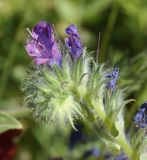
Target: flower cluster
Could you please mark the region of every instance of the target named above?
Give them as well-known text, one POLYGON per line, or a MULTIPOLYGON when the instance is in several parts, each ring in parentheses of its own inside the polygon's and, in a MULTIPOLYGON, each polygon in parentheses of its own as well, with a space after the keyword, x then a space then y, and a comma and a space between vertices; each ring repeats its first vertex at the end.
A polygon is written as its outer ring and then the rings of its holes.
MULTIPOLYGON (((111 71, 105 68, 105 65, 99 65, 83 46, 76 26, 72 24, 65 29, 65 33, 69 36, 65 39, 65 43, 64 45, 67 49, 63 51, 59 46, 53 26, 44 21, 41 21, 33 27, 32 32, 28 30, 31 36, 26 45, 26 49, 28 53, 32 58, 36 64, 32 71, 30 70, 27 77, 22 85, 22 89, 25 94, 25 101, 32 110, 34 115, 37 120, 42 121, 46 123, 50 122, 65 128, 68 123, 76 130, 81 128, 76 128, 75 120, 80 119, 85 119, 90 122, 96 131, 96 133, 106 141, 106 144, 112 144, 112 148, 115 148, 119 153, 115 159, 118 160, 128 160, 128 158, 134 158, 132 148, 131 143, 128 143, 125 136, 124 118, 123 113, 125 105, 133 100, 124 100, 124 90, 120 89, 121 88, 116 89, 116 83, 119 76, 119 69, 115 68, 111 71), (111 97, 106 93, 113 93, 111 97)), ((135 124, 140 128, 145 128, 147 125, 147 102, 145 102, 140 108, 138 113, 134 117, 135 124)), ((85 137, 79 132, 78 134, 73 133, 70 138, 69 146, 72 150, 77 140, 85 141, 85 137)), ((93 148, 84 154, 85 159, 90 156, 99 157, 99 150, 93 148)))
POLYGON ((136 126, 140 128, 144 128, 147 127, 147 102, 145 102, 142 104, 141 105, 139 110, 134 117, 134 121, 136 126))
POLYGON ((41 21, 33 27, 32 32, 28 30, 31 36, 28 40, 25 47, 30 57, 31 56, 35 63, 34 71, 30 71, 28 77, 24 81, 22 89, 26 96, 25 101, 29 107, 33 110, 35 117, 45 122, 49 122, 49 121, 57 123, 64 124, 68 121, 75 129, 73 121, 78 118, 78 116, 82 117, 81 109, 80 107, 80 103, 75 100, 75 95, 70 93, 73 92, 73 84, 79 82, 82 76, 87 70, 90 57, 86 57, 86 60, 81 67, 81 71, 75 71, 77 74, 72 75, 76 67, 74 66, 77 62, 84 50, 82 44, 78 30, 75 25, 72 24, 64 30, 70 36, 67 38, 65 38, 65 44, 66 50, 61 50, 59 42, 57 38, 56 39, 56 34, 52 25, 44 21, 41 21), (82 66, 85 65, 85 68, 82 66))
MULTIPOLYGON (((63 65, 62 64, 62 55, 58 45, 56 39, 53 27, 52 25, 44 21, 41 21, 33 27, 32 32, 28 30, 31 36, 31 39, 28 39, 27 43, 25 47, 30 57, 31 56, 32 57, 36 65, 44 64, 48 64, 51 65, 55 64, 59 66, 63 65)), ((66 28, 66 32, 70 37, 65 39, 65 43, 67 47, 70 51, 72 58, 75 60, 79 58, 83 51, 82 43, 81 43, 79 34, 78 33, 78 29, 73 24, 66 28)))

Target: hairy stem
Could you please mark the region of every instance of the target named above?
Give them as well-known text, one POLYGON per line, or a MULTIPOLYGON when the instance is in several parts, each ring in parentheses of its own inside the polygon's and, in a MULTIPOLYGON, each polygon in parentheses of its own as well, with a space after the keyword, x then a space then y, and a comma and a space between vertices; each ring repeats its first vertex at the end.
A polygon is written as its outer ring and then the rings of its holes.
MULTIPOLYGON (((133 151, 132 151, 131 147, 123 135, 119 135, 117 139, 117 142, 128 156, 131 160, 132 160, 133 155, 133 151)), ((136 158, 136 160, 137 160, 137 159, 136 158)))
MULTIPOLYGON (((107 115, 106 114, 101 108, 102 107, 96 107, 97 109, 96 111, 98 115, 102 121, 104 126, 103 127, 102 129, 100 128, 99 127, 96 123, 97 123, 97 119, 91 110, 93 107, 89 98, 86 97, 88 96, 84 97, 81 103, 81 104, 86 112, 87 112, 88 117, 88 121, 92 124, 96 124, 95 128, 94 126, 93 128, 100 137, 102 137, 108 140, 107 138, 108 138, 113 141, 113 137, 116 140, 116 137, 114 137, 111 134, 110 128, 109 127, 106 123, 105 125, 105 119, 107 115), (99 135, 99 132, 103 129, 104 132, 106 131, 110 132, 110 134, 105 133, 102 134, 104 135, 99 135), (109 135, 111 136, 109 138, 109 135), (86 105, 87 104, 89 105, 86 105)), ((117 137, 117 141, 115 142, 121 147, 131 160, 132 160, 133 157, 135 157, 135 159, 133 160, 138 160, 137 157, 134 156, 135 154, 135 152, 134 154, 130 145, 127 141, 125 137, 126 136, 121 134, 117 137)), ((77 89, 78 88, 74 87, 74 92, 75 90, 77 100, 80 99, 81 99, 77 89)), ((110 120, 111 122, 111 119, 110 120)))

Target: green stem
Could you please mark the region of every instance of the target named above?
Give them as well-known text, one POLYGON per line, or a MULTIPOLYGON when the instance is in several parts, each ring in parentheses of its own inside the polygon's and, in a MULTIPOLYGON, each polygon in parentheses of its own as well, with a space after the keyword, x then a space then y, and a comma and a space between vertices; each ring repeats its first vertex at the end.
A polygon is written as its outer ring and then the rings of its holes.
POLYGON ((106 58, 106 50, 109 44, 109 43, 112 33, 115 23, 118 13, 119 9, 119 5, 117 1, 118 0, 114 0, 112 10, 110 14, 110 15, 106 28, 104 35, 102 38, 102 42, 100 50, 100 54, 99 58, 100 62, 101 63, 105 62, 106 58))
POLYGON ((96 106, 96 111, 98 115, 101 119, 103 121, 104 121, 106 117, 106 113, 101 109, 102 108, 98 106, 97 108, 96 106))
POLYGON ((117 142, 128 156, 131 160, 132 160, 133 155, 133 151, 132 151, 131 147, 127 141, 124 137, 125 136, 119 135, 117 139, 117 142))
MULTIPOLYGON (((125 135, 119 135, 117 138, 117 139, 116 143, 121 146, 121 147, 131 160, 133 159, 131 158, 135 156, 134 155, 132 149, 130 145, 127 141, 125 137, 125 135)), ((86 97, 82 100, 84 101, 80 104, 83 105, 85 110, 87 113, 89 122, 91 123, 89 124, 95 124, 95 123, 97 120, 95 116, 89 109, 90 107, 92 110, 93 106, 91 106, 91 104, 90 100, 88 101, 87 101, 86 97), (88 103, 88 107, 87 105, 88 103)), ((105 123, 105 119, 107 115, 106 114, 100 107, 97 107, 97 111, 96 111, 98 115, 101 119, 103 122, 104 123, 105 123)), ((106 124, 102 124, 104 125, 103 128, 103 132, 106 128, 106 131, 109 131, 112 138, 113 140, 113 138, 116 139, 116 137, 113 137, 111 134, 111 132, 109 126, 106 124)), ((94 128, 93 126, 93 128, 97 133, 99 136, 99 132, 102 130, 97 126, 94 128)), ((107 137, 107 134, 103 133, 103 136, 101 133, 100 137, 107 138, 109 138, 109 134, 107 137)), ((74 88, 76 91, 77 99, 79 99, 79 97, 80 97, 77 89, 75 89, 76 87, 74 88)), ((138 160, 137 158, 136 160, 138 160)))
MULTIPOLYGON (((133 152, 130 145, 129 144, 126 139, 125 136, 121 135, 119 135, 117 139, 117 142, 128 156, 131 160, 133 156, 134 158, 133 153, 133 152)), ((102 121, 105 122, 106 115, 105 112, 104 112, 99 108, 101 107, 97 107, 97 112, 102 121)), ((94 116, 95 115, 92 116, 92 114, 88 113, 88 115, 91 115, 88 117, 93 117, 93 118, 92 118, 89 119, 93 121, 90 123, 94 123, 93 119, 94 119, 94 116)), ((110 134, 111 132, 108 125, 106 124, 104 124, 104 126, 106 129, 106 130, 110 131, 110 134)), ((99 133, 95 127, 97 133, 99 134, 99 133)), ((105 132, 103 136, 102 134, 102 137, 105 136, 105 132)), ((85 110, 88 112, 88 109, 85 110)), ((136 160, 138 160, 137 158, 136 160)), ((98 129, 99 131, 99 128, 98 129)), ((114 138, 115 140, 115 137, 114 138)))

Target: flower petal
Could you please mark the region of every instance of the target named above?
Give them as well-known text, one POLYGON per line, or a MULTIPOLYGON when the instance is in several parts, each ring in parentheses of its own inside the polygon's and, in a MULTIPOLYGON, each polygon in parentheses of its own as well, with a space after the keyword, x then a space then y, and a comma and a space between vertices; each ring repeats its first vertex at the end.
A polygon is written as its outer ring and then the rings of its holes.
POLYGON ((25 47, 30 57, 31 56, 34 60, 35 64, 39 65, 40 64, 45 64, 47 63, 51 65, 52 64, 56 64, 60 66, 61 66, 62 61, 62 57, 61 52, 55 39, 54 33, 52 25, 45 22, 46 21, 42 21, 37 24, 36 24, 32 30, 32 33, 30 33, 32 37, 32 39, 28 40, 26 45, 25 47))

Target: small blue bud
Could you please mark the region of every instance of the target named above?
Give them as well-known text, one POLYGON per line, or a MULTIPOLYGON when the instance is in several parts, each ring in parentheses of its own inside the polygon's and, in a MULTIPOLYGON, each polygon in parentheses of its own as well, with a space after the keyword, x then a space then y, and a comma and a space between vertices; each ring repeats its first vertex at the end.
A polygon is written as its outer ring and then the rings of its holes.
POLYGON ((134 122, 137 127, 142 128, 146 128, 147 126, 147 101, 142 104, 141 105, 139 110, 134 117, 134 122))
POLYGON ((116 86, 116 82, 118 78, 119 73, 119 69, 118 68, 114 68, 113 72, 109 73, 106 74, 106 77, 110 79, 111 79, 107 84, 106 86, 108 90, 109 89, 113 92, 116 86))

